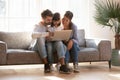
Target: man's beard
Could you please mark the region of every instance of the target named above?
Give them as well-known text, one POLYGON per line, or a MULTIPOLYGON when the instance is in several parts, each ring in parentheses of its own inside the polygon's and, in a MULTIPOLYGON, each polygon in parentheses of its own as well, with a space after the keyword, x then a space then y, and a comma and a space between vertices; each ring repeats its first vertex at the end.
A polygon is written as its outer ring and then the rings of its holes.
POLYGON ((45 25, 51 25, 51 23, 45 23, 45 25))

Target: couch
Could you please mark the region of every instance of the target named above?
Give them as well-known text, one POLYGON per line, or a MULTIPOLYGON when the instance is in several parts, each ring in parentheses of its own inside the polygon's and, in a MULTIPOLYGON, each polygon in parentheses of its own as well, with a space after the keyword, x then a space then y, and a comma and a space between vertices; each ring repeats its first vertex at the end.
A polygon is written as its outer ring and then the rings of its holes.
MULTIPOLYGON (((41 64, 42 62, 42 61, 38 53, 34 51, 32 51, 28 49, 32 40, 31 35, 33 33, 29 32, 0 32, 0 65, 18 64, 41 64)), ((109 65, 109 68, 111 68, 111 41, 107 40, 99 39, 86 39, 85 36, 85 31, 83 29, 79 29, 81 30, 78 30, 78 36, 80 49, 79 54, 79 62, 87 62, 104 61, 108 61, 109 65)), ((55 61, 56 63, 56 58, 55 61)))

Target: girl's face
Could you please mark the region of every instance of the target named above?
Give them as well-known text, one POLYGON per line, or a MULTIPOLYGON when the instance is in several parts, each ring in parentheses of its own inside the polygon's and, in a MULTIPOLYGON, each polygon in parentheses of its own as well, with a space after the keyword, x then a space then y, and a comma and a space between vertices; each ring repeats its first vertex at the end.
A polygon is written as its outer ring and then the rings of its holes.
POLYGON ((69 27, 69 23, 70 25, 71 20, 65 16, 64 17, 62 20, 62 23, 64 27, 64 29, 68 29, 69 27))
POLYGON ((57 27, 60 25, 61 21, 59 20, 57 21, 53 21, 54 26, 57 27))

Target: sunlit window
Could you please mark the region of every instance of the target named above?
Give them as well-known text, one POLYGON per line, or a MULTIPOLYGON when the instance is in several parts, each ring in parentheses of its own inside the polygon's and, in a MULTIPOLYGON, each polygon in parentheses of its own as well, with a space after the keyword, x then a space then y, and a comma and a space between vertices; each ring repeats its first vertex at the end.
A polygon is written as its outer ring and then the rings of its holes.
POLYGON ((41 19, 40 14, 42 11, 46 9, 50 9, 53 13, 56 12, 60 12, 60 13, 62 17, 65 12, 65 11, 69 10, 73 12, 74 14, 73 22, 79 27, 77 28, 86 28, 88 25, 88 18, 89 20, 88 11, 88 0, 0 0, 0 31, 10 31, 14 32, 19 31, 32 31, 34 24, 38 23, 40 20, 41 19))

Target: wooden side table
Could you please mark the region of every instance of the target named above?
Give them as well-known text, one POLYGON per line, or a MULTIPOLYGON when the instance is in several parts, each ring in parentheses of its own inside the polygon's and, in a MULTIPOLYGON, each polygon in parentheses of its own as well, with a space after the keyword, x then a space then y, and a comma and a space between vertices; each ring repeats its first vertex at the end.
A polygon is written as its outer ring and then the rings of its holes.
POLYGON ((112 56, 111 61, 113 66, 120 66, 120 50, 113 49, 112 52, 112 56))

